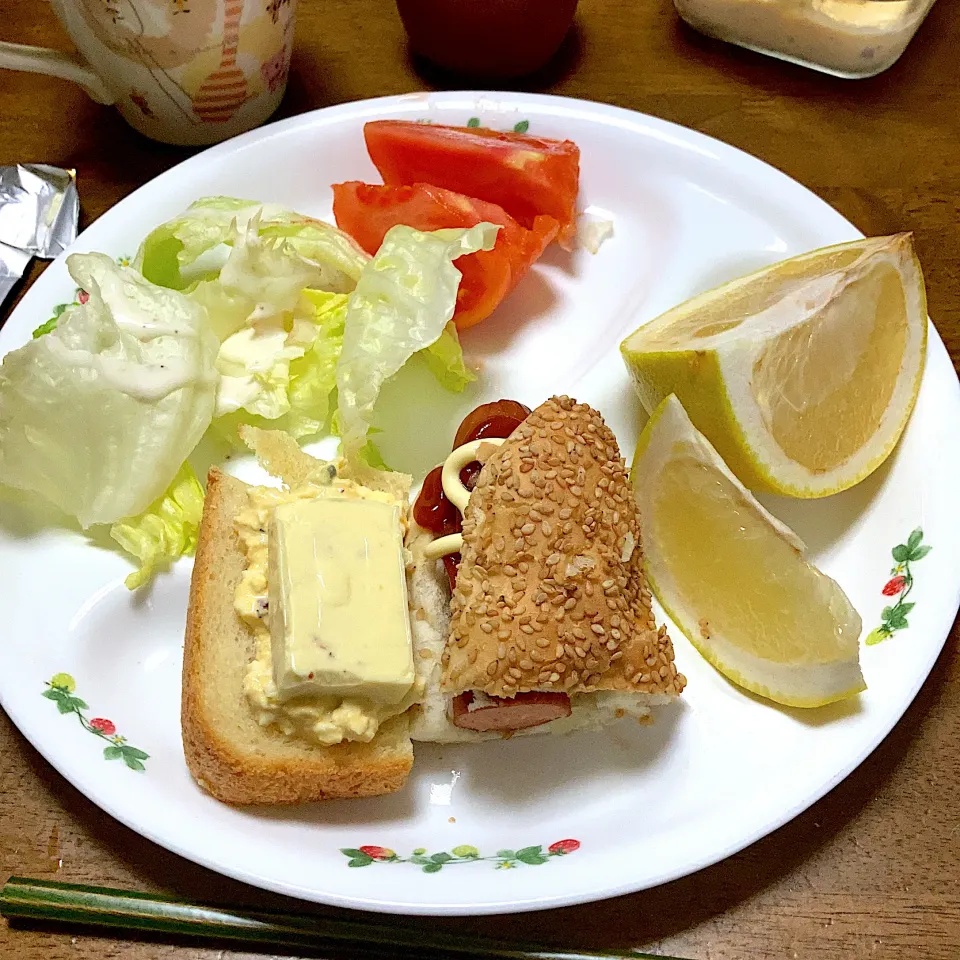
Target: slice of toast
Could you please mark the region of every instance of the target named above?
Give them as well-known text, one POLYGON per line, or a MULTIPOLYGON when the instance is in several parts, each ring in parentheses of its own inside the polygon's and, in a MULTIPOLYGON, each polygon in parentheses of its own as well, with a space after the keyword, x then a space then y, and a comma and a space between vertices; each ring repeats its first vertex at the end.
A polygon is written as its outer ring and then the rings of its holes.
POLYGON ((412 766, 413 756, 406 715, 385 722, 371 742, 322 747, 291 738, 258 724, 243 691, 244 673, 254 654, 253 637, 234 610, 234 596, 246 563, 234 526, 234 519, 246 503, 246 484, 215 469, 210 470, 191 586, 184 651, 181 722, 183 743, 188 768, 198 783, 217 799, 230 804, 278 804, 381 795, 401 789, 412 766))

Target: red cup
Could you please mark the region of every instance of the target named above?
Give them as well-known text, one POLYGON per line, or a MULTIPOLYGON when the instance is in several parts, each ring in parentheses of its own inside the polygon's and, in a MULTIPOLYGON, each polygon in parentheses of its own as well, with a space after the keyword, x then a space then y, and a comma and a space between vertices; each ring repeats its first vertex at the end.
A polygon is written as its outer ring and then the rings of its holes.
POLYGON ((573 21, 578 0, 397 0, 397 7, 414 51, 439 66, 462 74, 507 78, 525 76, 544 66, 558 50, 573 21))

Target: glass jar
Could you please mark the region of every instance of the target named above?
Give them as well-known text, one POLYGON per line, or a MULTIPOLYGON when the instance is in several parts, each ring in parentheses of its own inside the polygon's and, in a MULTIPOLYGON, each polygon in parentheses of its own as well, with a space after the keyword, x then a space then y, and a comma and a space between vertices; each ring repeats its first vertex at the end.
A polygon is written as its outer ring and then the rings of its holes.
POLYGON ((760 52, 846 78, 864 78, 878 74, 896 62, 936 0, 674 0, 675 6, 684 20, 700 32, 760 52))

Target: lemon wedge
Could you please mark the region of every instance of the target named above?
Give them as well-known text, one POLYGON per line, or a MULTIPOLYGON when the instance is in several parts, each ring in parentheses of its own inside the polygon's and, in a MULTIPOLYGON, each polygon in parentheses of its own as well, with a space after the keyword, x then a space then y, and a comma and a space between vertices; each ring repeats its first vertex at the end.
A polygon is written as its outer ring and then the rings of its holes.
POLYGON ((743 483, 751 488, 801 497, 821 497, 841 491, 863 480, 888 457, 906 424, 918 393, 925 358, 927 319, 924 283, 909 233, 828 247, 781 262, 686 301, 641 327, 622 342, 621 350, 642 403, 648 414, 671 392, 679 398, 692 419, 743 483))
POLYGON ((640 508, 646 568, 650 585, 670 617, 704 657, 727 678, 746 689, 783 705, 814 708, 853 695, 866 688, 859 664, 860 617, 838 584, 805 560, 805 547, 792 531, 772 516, 738 481, 702 434, 695 429, 678 399, 671 394, 654 413, 641 435, 630 478, 640 508))

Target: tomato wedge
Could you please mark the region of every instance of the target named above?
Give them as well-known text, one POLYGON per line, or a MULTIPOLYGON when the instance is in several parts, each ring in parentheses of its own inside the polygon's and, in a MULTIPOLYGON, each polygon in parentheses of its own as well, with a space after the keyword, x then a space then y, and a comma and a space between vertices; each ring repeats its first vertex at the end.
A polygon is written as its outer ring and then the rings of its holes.
POLYGON ((532 229, 537 215, 549 215, 560 223, 559 243, 566 249, 572 249, 576 231, 575 212, 579 175, 579 149, 573 142, 545 139, 517 133, 401 121, 382 120, 365 123, 364 135, 369 155, 386 183, 390 185, 429 183, 499 205, 523 226, 532 229))
POLYGON ((531 230, 523 227, 499 206, 427 184, 400 186, 370 185, 355 181, 333 185, 334 199, 333 211, 337 225, 349 234, 369 253, 375 253, 389 228, 401 223, 425 231, 454 227, 469 227, 481 222, 501 224, 494 249, 459 257, 454 263, 462 275, 453 319, 458 329, 463 330, 484 320, 515 286, 557 234, 558 222, 550 216, 535 216, 531 230))

